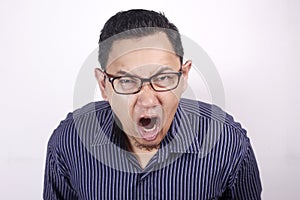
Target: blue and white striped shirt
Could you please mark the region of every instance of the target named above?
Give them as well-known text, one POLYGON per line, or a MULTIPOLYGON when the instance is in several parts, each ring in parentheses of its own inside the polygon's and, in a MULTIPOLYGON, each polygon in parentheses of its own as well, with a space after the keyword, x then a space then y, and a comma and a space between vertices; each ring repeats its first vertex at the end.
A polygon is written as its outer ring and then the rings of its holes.
POLYGON ((240 124, 233 121, 232 117, 217 107, 202 102, 185 99, 181 99, 172 124, 158 151, 152 158, 144 169, 141 168, 138 161, 134 155, 126 150, 126 138, 124 134, 116 124, 110 105, 104 101, 92 103, 68 115, 66 119, 62 121, 51 137, 48 144, 44 184, 44 199, 51 200, 59 199, 82 200, 124 200, 185 199, 228 199, 255 200, 260 199, 262 189, 256 160, 245 130, 241 128, 240 124))

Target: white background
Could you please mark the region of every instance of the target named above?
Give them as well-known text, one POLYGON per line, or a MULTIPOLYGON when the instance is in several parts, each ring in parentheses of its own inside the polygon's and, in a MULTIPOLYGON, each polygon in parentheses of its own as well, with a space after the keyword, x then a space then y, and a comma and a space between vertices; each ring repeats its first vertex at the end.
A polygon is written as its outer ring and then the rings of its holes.
POLYGON ((145 8, 164 12, 169 19, 177 25, 182 33, 195 41, 206 51, 217 67, 223 82, 226 98, 226 110, 248 130, 259 164, 263 186, 263 199, 300 199, 299 182, 300 175, 299 119, 300 107, 299 80, 300 68, 300 0, 265 0, 193 1, 189 0, 179 1, 162 1, 158 0, 144 1, 81 1, 67 0, 63 1, 53 0, 1 0, 0 5, 0 54, 1 58, 0 73, 1 110, 0 135, 0 199, 41 199, 42 195, 44 163, 47 142, 53 130, 69 111, 73 111, 73 95, 76 78, 84 61, 96 47, 100 30, 107 19, 118 11, 133 8, 145 8))

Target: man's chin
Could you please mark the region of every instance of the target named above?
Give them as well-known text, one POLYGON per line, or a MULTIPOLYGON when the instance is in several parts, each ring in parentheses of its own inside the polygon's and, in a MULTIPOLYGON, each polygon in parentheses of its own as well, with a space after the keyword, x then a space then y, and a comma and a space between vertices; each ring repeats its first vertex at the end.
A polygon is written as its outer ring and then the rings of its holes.
POLYGON ((133 141, 133 142, 132 146, 133 145, 138 148, 142 150, 145 150, 150 151, 154 149, 159 149, 161 141, 158 137, 158 135, 157 135, 151 140, 150 141, 148 137, 146 141, 144 138, 140 138, 132 137, 133 141))

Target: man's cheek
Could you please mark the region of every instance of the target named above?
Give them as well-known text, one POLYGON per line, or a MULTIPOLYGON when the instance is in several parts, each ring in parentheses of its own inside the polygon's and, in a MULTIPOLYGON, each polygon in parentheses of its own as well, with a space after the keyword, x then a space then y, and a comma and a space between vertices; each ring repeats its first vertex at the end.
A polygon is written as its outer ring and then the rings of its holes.
POLYGON ((122 108, 125 109, 126 108, 128 104, 127 102, 128 102, 126 95, 121 95, 113 93, 111 97, 111 105, 114 107, 122 108), (126 107, 124 107, 125 105, 126 107))
POLYGON ((111 105, 115 113, 119 115, 119 116, 123 118, 123 120, 129 119, 131 118, 130 115, 132 107, 132 105, 129 100, 129 95, 114 95, 113 99, 112 97, 111 105))

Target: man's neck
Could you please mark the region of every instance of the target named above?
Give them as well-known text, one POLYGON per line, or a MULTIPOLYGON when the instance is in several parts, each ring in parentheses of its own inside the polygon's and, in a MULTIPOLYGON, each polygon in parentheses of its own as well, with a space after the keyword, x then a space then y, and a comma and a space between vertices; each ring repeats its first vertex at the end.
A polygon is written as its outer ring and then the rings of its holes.
POLYGON ((150 147, 147 148, 140 145, 132 138, 128 138, 128 141, 127 146, 129 146, 129 148, 128 150, 132 152, 134 154, 138 161, 142 169, 144 169, 147 165, 151 159, 157 152, 160 146, 161 145, 159 145, 155 147, 150 148, 150 147))
POLYGON ((153 156, 157 153, 158 149, 157 148, 150 150, 151 151, 141 149, 136 147, 133 147, 133 152, 137 159, 142 169, 144 169, 147 165, 153 156))

